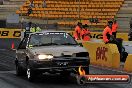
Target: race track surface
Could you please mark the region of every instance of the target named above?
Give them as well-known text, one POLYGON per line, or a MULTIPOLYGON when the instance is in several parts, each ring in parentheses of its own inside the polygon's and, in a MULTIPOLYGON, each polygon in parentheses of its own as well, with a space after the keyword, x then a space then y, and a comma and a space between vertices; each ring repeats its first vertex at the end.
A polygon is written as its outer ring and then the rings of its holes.
MULTIPOLYGON (((15 51, 7 50, 0 50, 0 88, 132 88, 132 82, 131 82, 127 84, 118 84, 114 83, 108 84, 87 84, 83 86, 77 85, 75 77, 72 77, 72 76, 68 78, 62 77, 61 77, 58 75, 52 75, 46 74, 42 76, 38 77, 37 77, 35 82, 31 82, 27 81, 26 77, 20 77, 16 76, 15 71, 14 58, 15 60, 15 51)), ((92 66, 90 66, 90 74, 125 74, 123 73, 122 73, 115 71, 104 69, 92 66)), ((132 80, 132 75, 131 78, 132 80)))

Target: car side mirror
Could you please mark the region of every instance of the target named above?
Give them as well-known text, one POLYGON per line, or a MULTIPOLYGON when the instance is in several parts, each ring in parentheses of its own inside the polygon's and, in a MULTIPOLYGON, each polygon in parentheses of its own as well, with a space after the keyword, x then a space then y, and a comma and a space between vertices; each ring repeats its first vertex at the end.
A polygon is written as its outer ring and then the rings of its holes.
POLYGON ((83 44, 81 43, 78 44, 83 47, 83 44))

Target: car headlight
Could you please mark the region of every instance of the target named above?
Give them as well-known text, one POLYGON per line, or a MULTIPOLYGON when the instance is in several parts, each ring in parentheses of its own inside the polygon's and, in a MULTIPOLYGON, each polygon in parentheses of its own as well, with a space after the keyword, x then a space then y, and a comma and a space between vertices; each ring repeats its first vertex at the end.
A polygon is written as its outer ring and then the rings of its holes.
POLYGON ((38 57, 40 60, 45 59, 52 59, 54 57, 51 55, 38 55, 38 57))

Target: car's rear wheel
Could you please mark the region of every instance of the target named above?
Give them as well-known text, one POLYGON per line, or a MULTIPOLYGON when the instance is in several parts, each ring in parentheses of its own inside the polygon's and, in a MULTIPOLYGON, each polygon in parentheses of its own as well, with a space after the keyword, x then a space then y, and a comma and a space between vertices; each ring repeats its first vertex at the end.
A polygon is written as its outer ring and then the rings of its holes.
POLYGON ((31 68, 29 67, 27 67, 27 79, 32 82, 33 82, 35 78, 35 74, 31 68))

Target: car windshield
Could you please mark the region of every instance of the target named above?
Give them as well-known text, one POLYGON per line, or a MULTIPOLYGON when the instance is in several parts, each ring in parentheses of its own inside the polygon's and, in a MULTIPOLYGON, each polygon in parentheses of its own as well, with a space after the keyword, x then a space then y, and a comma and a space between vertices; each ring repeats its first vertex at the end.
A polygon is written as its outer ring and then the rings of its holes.
POLYGON ((72 38, 74 37, 71 37, 68 33, 62 32, 50 32, 46 33, 42 33, 44 34, 40 33, 36 34, 32 34, 30 37, 29 45, 34 46, 32 47, 39 46, 43 46, 58 45, 78 45, 77 42, 72 38))

